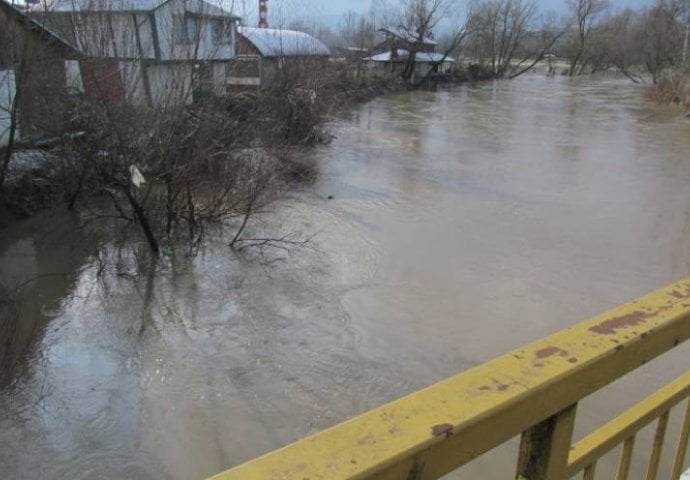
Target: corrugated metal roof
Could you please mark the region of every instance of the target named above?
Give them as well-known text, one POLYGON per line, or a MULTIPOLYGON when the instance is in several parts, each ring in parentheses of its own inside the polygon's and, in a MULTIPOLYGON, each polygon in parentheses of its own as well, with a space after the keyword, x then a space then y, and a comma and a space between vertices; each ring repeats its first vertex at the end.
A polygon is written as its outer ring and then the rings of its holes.
POLYGON ((153 11, 168 0, 55 0, 49 7, 50 11, 64 12, 81 11, 107 12, 138 11, 153 11))
POLYGON ((306 33, 297 31, 288 30, 268 29, 244 27, 240 27, 237 31, 257 48, 262 56, 267 57, 296 56, 330 56, 330 51, 326 45, 314 37, 306 33))
MULTIPOLYGON (((456 61, 453 57, 447 56, 441 53, 417 52, 415 56, 415 62, 420 63, 426 63, 441 62, 441 61, 454 63, 456 61)), ((376 62, 391 62, 392 58, 392 52, 388 51, 383 53, 363 59, 376 62)), ((397 50, 398 57, 393 61, 406 61, 409 57, 409 51, 402 49, 397 50)))
MULTIPOLYGON (((154 10, 171 0, 55 0, 49 4, 48 12, 149 12, 154 10)), ((196 8, 192 8, 189 1, 185 2, 188 10, 196 12, 201 11, 209 15, 220 16, 231 16, 238 18, 231 13, 223 9, 216 3, 203 0, 192 0, 197 3, 196 8)))
POLYGON ((47 28, 31 17, 27 17, 26 13, 19 10, 13 5, 4 0, 0 0, 0 8, 5 11, 8 15, 13 16, 25 25, 26 18, 30 20, 28 27, 49 43, 63 50, 68 58, 76 58, 79 56, 79 52, 72 46, 62 38, 47 28))

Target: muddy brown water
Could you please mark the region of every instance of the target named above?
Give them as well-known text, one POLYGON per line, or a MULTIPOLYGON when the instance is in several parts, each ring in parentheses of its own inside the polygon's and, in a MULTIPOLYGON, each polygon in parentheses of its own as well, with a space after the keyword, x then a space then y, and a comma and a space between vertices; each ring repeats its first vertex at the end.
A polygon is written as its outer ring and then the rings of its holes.
MULTIPOLYGON (((388 96, 364 105, 333 126, 338 139, 311 152, 319 168, 317 184, 295 193, 254 226, 264 231, 315 236, 307 247, 235 256, 218 240, 190 259, 181 254, 162 262, 155 277, 137 276, 138 247, 120 249, 104 234, 91 243, 78 240, 82 218, 50 215, 16 226, 0 235, 0 280, 8 285, 51 273, 27 287, 20 308, 22 326, 32 333, 13 385, 0 392, 0 477, 4 479, 63 478, 199 479, 439 380, 687 275, 690 269, 690 122, 676 112, 645 102, 642 89, 620 79, 549 79, 534 74, 514 81, 388 96)), ((578 437, 688 368, 689 348, 680 348, 580 403, 577 430, 578 437)), ((452 478, 511 478, 514 469, 515 441, 466 467, 452 478)), ((633 466, 638 479, 643 474, 652 432, 647 429, 638 443, 633 466)), ((599 478, 612 478, 613 455, 599 465, 599 478)), ((672 417, 670 433, 676 435, 678 413, 672 417)))

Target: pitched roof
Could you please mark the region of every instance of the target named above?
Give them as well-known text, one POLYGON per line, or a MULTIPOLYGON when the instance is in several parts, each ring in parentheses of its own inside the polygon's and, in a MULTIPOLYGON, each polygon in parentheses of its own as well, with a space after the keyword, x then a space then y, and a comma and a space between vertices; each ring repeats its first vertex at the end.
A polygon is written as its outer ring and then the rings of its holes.
MULTIPOLYGON (((417 52, 415 56, 415 62, 418 63, 448 62, 453 63, 457 61, 452 57, 446 56, 442 53, 417 52)), ((394 59, 391 51, 384 52, 380 54, 363 59, 376 62, 386 62, 397 61, 401 62, 406 61, 409 57, 409 51, 402 49, 397 50, 398 57, 394 59)))
POLYGON ((49 11, 60 12, 87 11, 97 12, 148 11, 155 10, 168 0, 56 0, 50 4, 49 11))
MULTIPOLYGON (((416 35, 401 27, 384 27, 379 29, 379 31, 395 36, 404 40, 410 43, 416 43, 419 39, 418 35, 416 35)), ((422 44, 427 45, 437 45, 436 41, 427 36, 423 36, 421 40, 422 44)))
POLYGON ((70 44, 29 16, 27 14, 5 0, 0 0, 0 9, 4 11, 9 16, 27 26, 28 29, 41 37, 41 39, 65 52, 69 58, 75 58, 80 55, 78 51, 73 48, 70 44))
POLYGON ((306 33, 297 31, 243 27, 239 27, 238 32, 256 47, 260 54, 265 57, 304 56, 330 56, 330 51, 326 45, 314 37, 306 33))

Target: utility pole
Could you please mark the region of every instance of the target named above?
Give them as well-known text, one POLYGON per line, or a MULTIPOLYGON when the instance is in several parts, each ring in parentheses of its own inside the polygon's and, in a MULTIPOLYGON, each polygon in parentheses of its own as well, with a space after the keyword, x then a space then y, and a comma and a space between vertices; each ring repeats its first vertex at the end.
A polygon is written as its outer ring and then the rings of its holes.
POLYGON ((268 0, 259 0, 259 27, 264 29, 268 28, 268 5, 267 7, 268 0))
POLYGON ((686 13, 684 45, 683 44, 682 59, 682 65, 684 68, 687 67, 687 62, 686 64, 687 56, 688 43, 690 31, 690 12, 686 13))
POLYGON ((682 53, 682 67, 687 69, 687 56, 688 44, 690 32, 690 0, 685 0, 685 32, 683 48, 682 53))

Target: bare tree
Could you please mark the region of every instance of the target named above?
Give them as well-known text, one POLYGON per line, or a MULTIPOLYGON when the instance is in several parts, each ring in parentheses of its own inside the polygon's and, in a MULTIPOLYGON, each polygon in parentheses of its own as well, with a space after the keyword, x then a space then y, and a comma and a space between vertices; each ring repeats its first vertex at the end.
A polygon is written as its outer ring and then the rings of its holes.
POLYGON ((685 29, 685 33, 683 36, 683 42, 682 65, 683 67, 687 67, 688 53, 688 42, 690 39, 690 0, 685 0, 683 3, 685 29))
POLYGON ((567 0, 567 4, 571 12, 575 29, 574 36, 574 51, 571 55, 569 73, 572 76, 582 72, 587 63, 583 59, 593 27, 597 19, 608 7, 608 0, 567 0))
MULTIPOLYGON (((27 56, 28 42, 22 42, 22 34, 18 27, 17 23, 3 13, 0 19, 0 43, 2 47, 0 53, 0 91, 3 95, 0 99, 0 116, 4 120, 0 126, 0 167, 0 194, 2 193, 17 137, 19 122, 19 102, 22 96, 21 80, 25 77, 27 62, 27 56)), ((24 17, 24 27, 28 27, 28 18, 24 17)))
POLYGON ((345 48, 350 47, 356 35, 355 31, 356 31, 358 20, 358 16, 356 12, 349 10, 343 16, 341 21, 339 30, 342 41, 345 48))
MULTIPOLYGON (((416 58, 422 46, 430 39, 434 38, 434 30, 442 19, 449 16, 450 12, 456 5, 455 0, 403 0, 399 23, 398 27, 409 40, 409 53, 405 68, 400 75, 407 80, 411 80, 415 72, 416 58)), ((465 37, 464 28, 456 36, 460 39, 456 43, 460 42, 465 37)))
POLYGON ((540 62, 563 34, 565 29, 548 16, 538 19, 536 4, 531 0, 493 0, 476 4, 470 18, 469 26, 471 47, 479 58, 488 67, 491 78, 514 78, 528 71, 540 62))
POLYGON ((4 189, 11 160, 21 132, 23 141, 28 141, 40 137, 59 135, 63 132, 70 102, 65 83, 66 73, 65 60, 72 58, 74 53, 70 47, 50 32, 40 28, 29 14, 15 5, 3 2, 0 6, 0 90, 2 97, 0 101, 0 181, 0 192, 4 189))
POLYGON ((645 79, 640 75, 639 68, 643 63, 638 46, 639 39, 637 39, 639 18, 638 14, 630 9, 626 9, 602 21, 598 26, 592 40, 592 49, 600 51, 601 58, 599 68, 606 68, 613 67, 636 83, 641 83, 645 79))
POLYGON ((653 83, 657 84, 660 74, 664 69, 682 65, 682 50, 684 38, 684 30, 681 20, 683 11, 681 2, 673 0, 658 0, 653 6, 643 11, 635 35, 637 51, 642 55, 641 61, 651 76, 653 83))

